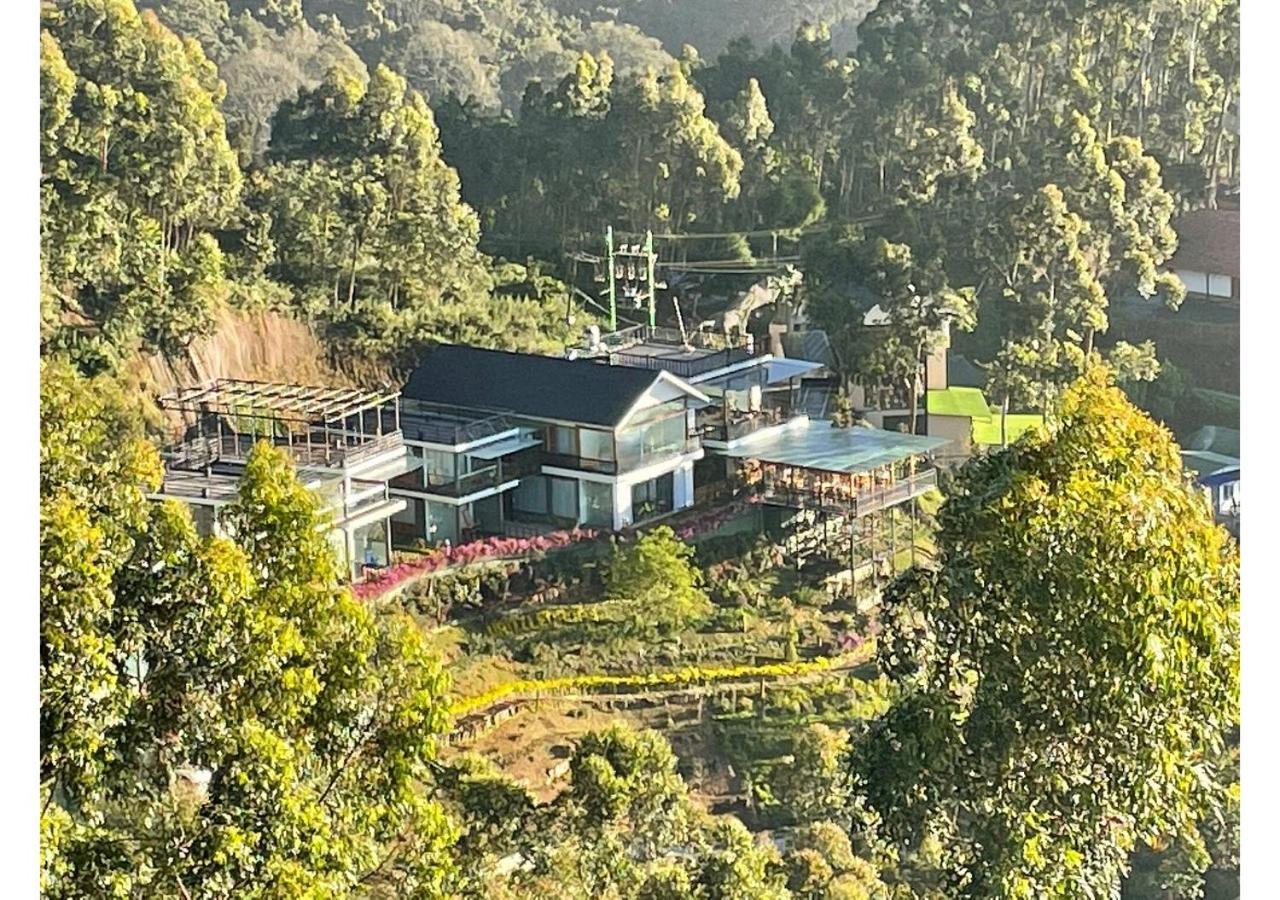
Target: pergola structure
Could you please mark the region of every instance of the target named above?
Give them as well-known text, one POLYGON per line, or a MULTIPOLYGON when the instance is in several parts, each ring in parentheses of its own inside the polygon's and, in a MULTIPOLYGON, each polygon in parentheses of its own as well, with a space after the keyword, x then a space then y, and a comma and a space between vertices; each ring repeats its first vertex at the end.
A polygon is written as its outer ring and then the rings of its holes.
POLYGON ((180 389, 160 397, 161 408, 195 418, 184 439, 170 450, 171 463, 199 469, 216 460, 243 460, 256 442, 264 439, 288 449, 300 465, 336 468, 379 453, 401 440, 399 391, 324 387, 223 378, 202 385, 180 389))
POLYGON ((826 538, 833 524, 850 536, 850 560, 856 570, 860 549, 873 548, 866 561, 875 559, 875 546, 886 517, 889 523, 888 548, 891 560, 897 554, 896 508, 910 503, 911 544, 914 556, 915 500, 937 484, 937 471, 931 462, 933 454, 949 442, 944 438, 921 436, 863 427, 836 428, 829 422, 800 419, 792 426, 759 434, 726 451, 727 455, 741 460, 740 477, 745 487, 770 506, 801 512, 820 525, 826 538))

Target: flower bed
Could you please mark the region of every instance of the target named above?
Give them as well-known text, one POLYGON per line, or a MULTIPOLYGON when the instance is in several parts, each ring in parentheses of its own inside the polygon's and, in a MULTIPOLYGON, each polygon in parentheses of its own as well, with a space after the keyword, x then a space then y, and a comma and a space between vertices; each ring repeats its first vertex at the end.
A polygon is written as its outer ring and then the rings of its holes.
POLYGON ((353 592, 357 599, 365 600, 380 596, 416 577, 456 566, 463 566, 483 561, 529 556, 596 538, 601 534, 593 529, 574 529, 554 532, 529 538, 505 537, 490 537, 459 545, 435 548, 417 559, 396 564, 381 570, 364 581, 353 586, 353 592))
POLYGON ((755 497, 745 500, 740 500, 723 507, 705 512, 676 522, 672 526, 677 537, 686 541, 694 537, 714 531, 741 515, 755 502, 755 497))
MULTIPOLYGON (((482 561, 530 556, 607 536, 609 531, 586 528, 576 528, 528 538, 506 537, 490 537, 455 546, 436 548, 411 561, 393 564, 353 586, 353 595, 362 600, 376 598, 414 578, 452 567, 464 566, 482 561)), ((755 499, 751 497, 711 511, 700 511, 667 521, 679 539, 685 540, 714 531, 743 513, 755 499)), ((623 533, 624 539, 644 530, 643 526, 634 532, 629 530, 623 533)))

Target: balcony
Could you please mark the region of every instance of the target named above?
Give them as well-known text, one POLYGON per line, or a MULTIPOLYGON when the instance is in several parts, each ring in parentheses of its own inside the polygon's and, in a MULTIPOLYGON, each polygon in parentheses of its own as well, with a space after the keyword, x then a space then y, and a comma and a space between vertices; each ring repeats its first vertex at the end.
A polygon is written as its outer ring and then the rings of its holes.
POLYGON ((349 441, 332 434, 326 440, 318 434, 311 440, 294 436, 291 440, 246 434, 229 434, 195 437, 168 448, 164 455, 171 469, 199 470, 218 462, 244 463, 258 442, 268 442, 289 454, 297 467, 338 469, 356 464, 403 447, 403 434, 399 431, 393 431, 386 434, 349 441))
POLYGON ((501 466, 496 464, 468 473, 453 476, 436 473, 424 472, 422 490, 428 493, 456 499, 468 496, 498 487, 503 482, 501 466))
POLYGON ((698 427, 704 440, 726 444, 749 436, 763 429, 786 422, 791 416, 791 405, 784 398, 776 401, 768 401, 760 410, 753 412, 729 411, 727 415, 723 407, 713 407, 699 411, 697 419, 698 427))
POLYGON ((851 489, 846 482, 817 478, 805 480, 790 480, 766 478, 755 486, 759 497, 768 504, 795 509, 818 509, 830 512, 860 516, 886 509, 908 501, 923 494, 937 485, 937 470, 928 468, 895 482, 878 484, 862 489, 851 489))
POLYGON ((674 459, 697 450, 701 447, 700 437, 696 434, 687 436, 682 440, 650 448, 640 448, 639 452, 625 452, 614 459, 594 459, 566 453, 543 452, 541 461, 544 466, 610 475, 615 475, 632 471, 666 460, 674 459))
POLYGON ((470 412, 444 407, 437 408, 427 404, 417 403, 411 405, 407 400, 400 414, 401 427, 406 438, 410 440, 452 447, 457 447, 516 428, 508 416, 481 412, 470 412))

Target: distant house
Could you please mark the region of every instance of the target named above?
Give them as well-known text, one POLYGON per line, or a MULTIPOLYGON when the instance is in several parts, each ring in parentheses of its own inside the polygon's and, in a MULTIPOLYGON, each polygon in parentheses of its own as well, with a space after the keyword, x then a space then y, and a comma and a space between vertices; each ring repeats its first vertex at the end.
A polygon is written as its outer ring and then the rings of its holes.
POLYGON ((985 372, 962 357, 950 354, 944 346, 925 369, 929 377, 925 396, 926 430, 927 435, 947 438, 956 452, 963 456, 981 447, 998 447, 1016 441, 1022 434, 1043 424, 1043 416, 1037 413, 1012 413, 1002 417, 999 407, 989 403, 980 385, 985 382, 985 372))
POLYGON ((1239 209, 1201 209, 1184 214, 1175 221, 1174 227, 1178 235, 1179 246, 1169 265, 1186 287, 1189 299, 1240 302, 1240 259, 1239 238, 1240 218, 1239 209))
POLYGON ((1196 481, 1208 494, 1216 520, 1224 524, 1234 532, 1238 532, 1240 495, 1239 431, 1219 426, 1204 426, 1182 441, 1182 457, 1184 468, 1195 476, 1196 481))

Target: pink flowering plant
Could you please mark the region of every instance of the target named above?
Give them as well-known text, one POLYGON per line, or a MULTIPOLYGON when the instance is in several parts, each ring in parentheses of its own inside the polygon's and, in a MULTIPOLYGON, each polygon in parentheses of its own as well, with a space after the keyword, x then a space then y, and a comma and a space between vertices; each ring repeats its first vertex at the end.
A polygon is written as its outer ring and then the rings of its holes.
POLYGON ((550 550, 569 546, 582 541, 595 539, 599 534, 595 529, 575 529, 528 537, 488 537, 456 546, 450 545, 435 548, 416 559, 400 562, 372 573, 363 581, 353 586, 353 592, 357 599, 365 600, 380 596, 414 578, 452 567, 470 565, 481 561, 532 556, 550 550))

